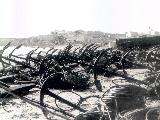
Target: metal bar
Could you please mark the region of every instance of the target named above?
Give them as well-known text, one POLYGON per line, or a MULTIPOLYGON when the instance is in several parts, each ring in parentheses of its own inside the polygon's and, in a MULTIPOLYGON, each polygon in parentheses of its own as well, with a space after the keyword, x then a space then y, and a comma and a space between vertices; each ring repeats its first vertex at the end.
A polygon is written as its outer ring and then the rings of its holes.
POLYGON ((24 67, 31 68, 32 69, 36 69, 34 67, 30 66, 30 65, 23 62, 17 61, 14 59, 13 59, 6 57, 2 56, 3 59, 8 60, 15 63, 23 66, 24 67))
POLYGON ((46 94, 48 95, 55 98, 56 99, 74 108, 81 111, 82 112, 86 112, 86 110, 84 110, 84 109, 80 107, 75 104, 72 103, 57 95, 53 93, 48 90, 44 93, 48 93, 46 94))
MULTIPOLYGON (((15 50, 20 48, 22 45, 22 44, 18 46, 13 49, 11 53, 10 53, 8 57, 11 58, 12 55, 15 50)), ((9 62, 10 64, 10 61, 9 62)))
POLYGON ((10 86, 1 81, 0 80, 0 84, 8 88, 10 87, 10 86))
MULTIPOLYGON (((38 62, 38 60, 36 58, 30 57, 30 61, 34 62, 38 62)), ((25 60, 27 59, 19 56, 13 55, 12 54, 13 57, 25 60)))
POLYGON ((60 112, 68 116, 75 118, 75 115, 74 115, 70 113, 68 113, 64 110, 55 108, 55 107, 48 105, 44 104, 44 106, 45 106, 58 112, 60 112))
POLYGON ((2 56, 5 50, 6 49, 10 46, 11 42, 7 43, 9 44, 6 44, 0 52, 0 61, 2 64, 3 68, 5 68, 5 64, 8 65, 10 63, 7 63, 2 60, 2 56))
POLYGON ((20 80, 16 81, 16 83, 28 84, 31 83, 36 83, 36 81, 18 81, 20 80))
POLYGON ((13 55, 10 55, 16 58, 22 59, 26 60, 27 59, 19 56, 13 55))
POLYGON ((46 56, 51 50, 54 50, 54 46, 53 48, 51 48, 46 52, 46 56))
POLYGON ((32 55, 39 47, 38 47, 30 52, 29 53, 27 56, 26 61, 29 62, 30 65, 30 60, 34 59, 31 57, 32 55))

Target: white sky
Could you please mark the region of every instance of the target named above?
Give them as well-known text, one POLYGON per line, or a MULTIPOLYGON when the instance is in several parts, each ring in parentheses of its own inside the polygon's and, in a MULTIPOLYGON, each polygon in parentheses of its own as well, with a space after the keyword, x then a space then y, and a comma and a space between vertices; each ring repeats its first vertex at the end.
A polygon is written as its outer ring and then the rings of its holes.
POLYGON ((93 30, 91 31, 97 30, 105 32, 116 32, 120 33, 128 31, 133 31, 144 32, 148 31, 149 26, 155 30, 160 31, 160 19, 159 15, 160 9, 160 0, 0 0, 0 37, 27 37, 42 34, 48 34, 52 31, 57 30, 70 30, 72 31, 80 29, 85 30, 93 30))

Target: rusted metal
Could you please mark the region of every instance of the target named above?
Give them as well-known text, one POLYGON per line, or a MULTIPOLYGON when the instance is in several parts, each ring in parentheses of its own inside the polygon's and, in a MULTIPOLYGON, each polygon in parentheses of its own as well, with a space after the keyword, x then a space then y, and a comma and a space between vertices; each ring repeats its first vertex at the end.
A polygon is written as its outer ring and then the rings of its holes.
MULTIPOLYGON (((43 102, 44 96, 44 95, 48 95, 66 104, 74 108, 75 109, 76 109, 82 112, 86 112, 86 110, 85 110, 79 106, 68 101, 61 97, 50 91, 49 90, 49 84, 51 84, 51 82, 49 79, 45 81, 44 82, 41 89, 40 94, 40 103, 43 107, 44 103, 44 100, 43 102)), ((60 74, 59 72, 59 76, 62 76, 61 72, 60 74)))
MULTIPOLYGON (((47 109, 44 107, 49 107, 56 111, 68 116, 74 118, 74 115, 68 113, 64 110, 52 107, 53 106, 47 106, 44 102, 44 98, 46 94, 65 104, 71 107, 75 110, 78 110, 84 113, 88 111, 83 108, 78 104, 73 103, 53 92, 49 89, 58 89, 60 90, 65 89, 84 90, 88 89, 92 85, 88 84, 90 81, 90 75, 92 74, 94 78, 94 84, 101 93, 102 91, 102 87, 101 82, 98 78, 98 75, 102 75, 105 77, 110 77, 106 74, 124 78, 126 82, 135 83, 139 85, 143 85, 147 86, 151 90, 156 86, 149 86, 147 82, 136 79, 128 76, 125 72, 125 65, 130 63, 138 67, 144 67, 150 70, 153 68, 142 64, 135 63, 132 61, 127 60, 127 58, 130 54, 131 51, 125 52, 117 49, 113 49, 109 48, 110 49, 97 50, 98 46, 94 44, 84 46, 81 48, 76 49, 72 51, 72 45, 69 45, 63 50, 58 51, 58 54, 53 54, 58 50, 53 48, 49 49, 43 56, 41 53, 43 51, 34 54, 37 55, 33 57, 34 52, 38 49, 38 47, 28 53, 27 57, 25 58, 19 56, 13 55, 13 52, 21 46, 17 46, 9 55, 9 57, 3 56, 3 51, 9 47, 10 43, 8 43, 1 52, 0 57, 0 62, 2 62, 4 68, 7 66, 11 66, 11 63, 15 63, 15 65, 19 65, 21 67, 17 71, 12 69, 13 72, 8 72, 9 76, 4 76, 0 77, 0 87, 4 88, 9 93, 15 96, 17 96, 19 92, 28 91, 36 85, 40 87, 40 102, 36 102, 41 105, 35 105, 43 109, 43 113, 47 109), (18 84, 22 84, 15 88, 11 87, 7 84, 6 85, 7 81, 12 81, 14 85, 18 83, 18 84), (123 72, 119 72, 118 69, 123 69, 123 72), (17 60, 16 58, 19 58, 24 61, 17 60), (32 82, 34 84, 28 84, 32 82), (79 80, 83 79, 84 81, 79 80)), ((81 102, 85 101, 87 98, 82 99, 81 96, 81 102)), ((154 59, 158 59, 157 55, 154 59)), ((157 51, 156 54, 160 54, 157 51)), ((27 101, 29 99, 24 99, 27 101)), ((63 115, 62 117, 66 118, 63 115)), ((34 101, 29 101, 32 102, 34 101)))
MULTIPOLYGON (((4 46, 0 53, 0 61, 2 64, 3 68, 5 68, 5 65, 10 65, 11 67, 11 64, 4 61, 3 60, 3 59, 8 61, 11 62, 15 63, 19 65, 22 65, 23 67, 32 68, 30 69, 35 69, 35 68, 31 66, 31 65, 24 62, 18 61, 9 57, 7 57, 3 56, 4 51, 9 47, 11 43, 10 42, 5 46, 4 46)), ((20 47, 19 45, 18 48, 20 47)))
POLYGON ((14 78, 15 80, 16 75, 9 75, 7 76, 2 76, 0 77, 0 81, 6 83, 14 83, 14 78))
POLYGON ((5 83, 1 81, 0 80, 0 84, 8 88, 11 87, 5 83))
MULTIPOLYGON (((26 61, 29 65, 30 63, 30 62, 33 58, 31 57, 32 55, 39 47, 37 47, 37 48, 31 51, 27 54, 26 61)), ((34 59, 34 60, 35 60, 36 59, 34 59)))
MULTIPOLYGON (((19 49, 22 45, 22 44, 14 48, 8 56, 10 59, 12 55, 13 56, 15 57, 15 55, 13 55, 13 52, 17 49, 19 49)), ((10 60, 9 63, 10 65, 10 60)))
MULTIPOLYGON (((11 92, 19 95, 26 95, 26 93, 28 93, 30 89, 31 89, 36 86, 34 85, 36 84, 26 84, 18 85, 10 86, 0 81, 0 84, 4 86, 5 87, 9 88, 11 92)), ((3 98, 7 96, 8 97, 10 97, 10 94, 7 94, 9 93, 3 90, 1 90, 0 97, 1 98, 3 98)))
POLYGON ((47 112, 62 118, 68 120, 69 120, 71 119, 61 114, 54 112, 53 112, 49 110, 48 110, 46 106, 45 107, 40 105, 39 103, 35 102, 34 101, 22 96, 20 96, 12 92, 12 89, 6 87, 1 84, 0 83, 0 87, 7 91, 7 93, 11 94, 11 95, 24 101, 28 103, 41 109, 47 111, 47 112))
POLYGON ((2 63, 2 67, 5 68, 7 66, 5 65, 9 65, 11 64, 4 61, 3 61, 2 57, 3 59, 3 54, 6 49, 10 46, 11 42, 10 41, 7 45, 6 43, 6 47, 5 45, 2 50, 0 52, 0 62, 2 63))

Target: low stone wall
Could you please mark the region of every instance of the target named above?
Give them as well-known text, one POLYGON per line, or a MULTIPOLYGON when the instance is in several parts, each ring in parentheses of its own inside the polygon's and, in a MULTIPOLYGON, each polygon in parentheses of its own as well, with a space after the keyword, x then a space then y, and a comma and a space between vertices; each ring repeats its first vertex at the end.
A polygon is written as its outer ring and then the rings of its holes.
POLYGON ((146 48, 156 45, 160 45, 160 36, 155 36, 151 37, 145 37, 135 38, 121 39, 116 40, 116 44, 118 48, 122 49, 133 48, 135 47, 146 48))

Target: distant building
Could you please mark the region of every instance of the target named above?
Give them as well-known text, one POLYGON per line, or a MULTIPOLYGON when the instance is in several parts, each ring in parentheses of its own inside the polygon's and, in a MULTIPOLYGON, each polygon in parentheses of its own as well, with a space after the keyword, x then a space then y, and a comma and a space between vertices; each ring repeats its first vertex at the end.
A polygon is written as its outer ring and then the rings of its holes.
POLYGON ((133 32, 129 31, 131 32, 126 32, 126 38, 134 38, 139 37, 139 36, 138 32, 133 32))
POLYGON ((159 35, 159 32, 157 31, 151 30, 153 31, 149 31, 149 34, 153 36, 155 35, 159 35))
POLYGON ((122 34, 114 33, 116 34, 109 33, 107 33, 104 35, 110 38, 116 38, 114 39, 122 38, 126 38, 126 34, 122 34))
POLYGON ((150 27, 149 28, 148 34, 151 36, 156 36, 160 35, 160 33, 159 32, 154 30, 150 27))

